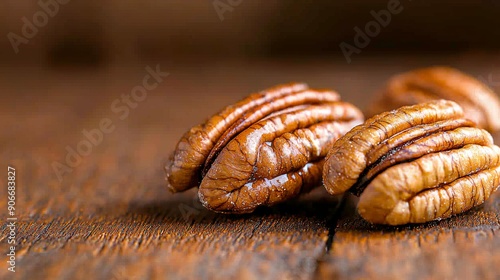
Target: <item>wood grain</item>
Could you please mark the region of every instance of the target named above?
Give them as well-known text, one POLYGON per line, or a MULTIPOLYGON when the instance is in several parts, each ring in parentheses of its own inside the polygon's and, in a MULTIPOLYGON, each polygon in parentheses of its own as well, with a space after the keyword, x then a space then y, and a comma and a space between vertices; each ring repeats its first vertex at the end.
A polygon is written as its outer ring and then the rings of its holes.
MULTIPOLYGON (((65 163, 66 147, 76 148, 85 138, 80 130, 94 130, 102 118, 115 117, 103 104, 113 102, 107 99, 74 97, 70 100, 58 101, 56 95, 41 105, 55 110, 43 117, 30 118, 32 107, 28 106, 17 114, 26 117, 19 121, 31 135, 16 142, 8 141, 10 147, 1 154, 2 169, 6 171, 7 163, 17 169, 17 216, 19 220, 17 234, 17 271, 15 276, 21 279, 88 279, 89 275, 94 275, 96 279, 169 279, 270 278, 306 279, 315 272, 317 259, 324 253, 329 231, 327 218, 337 210, 338 198, 327 196, 321 189, 302 198, 273 208, 261 208, 255 214, 239 216, 217 215, 203 208, 198 200, 196 190, 174 195, 166 189, 162 166, 174 144, 186 126, 184 122, 168 123, 173 129, 168 128, 160 121, 147 122, 144 118, 153 116, 157 119, 166 112, 154 102, 140 104, 131 114, 125 125, 114 118, 115 131, 104 135, 102 142, 93 148, 92 152, 59 181, 52 166, 54 161, 65 163), (85 106, 91 113, 80 116, 72 110, 65 110, 64 102, 76 107, 85 106), (135 114, 144 120, 133 119, 135 114), (150 115, 140 115, 150 110, 150 115)), ((8 229, 3 223, 0 241, 5 246, 8 229)), ((9 277, 9 273, 5 266, 0 271, 0 278, 9 277)), ((6 209, 6 200, 2 199, 0 209, 6 209)), ((6 198, 6 189, 1 188, 1 197, 6 198)), ((1 220, 7 220, 6 212, 2 210, 1 220)), ((8 258, 2 253, 1 261, 4 265, 8 258)), ((2 185, 6 185, 6 177, 2 177, 2 185)), ((175 110, 188 110, 181 106, 175 110)), ((11 115, 9 123, 16 119, 11 115)), ((2 251, 7 252, 6 245, 2 251)))
POLYGON ((500 196, 498 191, 487 203, 468 212, 445 220, 419 225, 414 225, 395 227, 386 227, 370 225, 354 212, 354 202, 350 205, 339 220, 335 230, 330 254, 323 258, 318 267, 317 276, 323 279, 342 278, 367 279, 371 278, 392 279, 399 279, 403 276, 409 279, 498 279, 500 272, 496 269, 500 264, 500 196))
MULTIPOLYGON (((286 64, 252 63, 246 68, 230 64, 201 68, 210 70, 210 75, 201 75, 197 67, 171 68, 171 75, 123 120, 110 110, 110 104, 141 81, 144 74, 142 65, 130 71, 109 69, 94 73, 60 73, 32 72, 23 75, 41 78, 30 83, 23 83, 19 73, 1 77, 0 91, 11 93, 0 106, 0 145, 0 171, 11 165, 17 169, 16 213, 18 220, 16 279, 123 279, 267 279, 396 278, 423 279, 437 278, 498 279, 500 262, 500 193, 496 194, 483 206, 450 219, 426 224, 392 228, 373 226, 363 221, 355 212, 355 201, 350 197, 342 204, 339 197, 330 196, 320 189, 299 199, 271 208, 262 208, 250 215, 234 216, 214 214, 204 209, 197 200, 196 190, 174 195, 166 190, 162 166, 178 139, 187 128, 200 122, 215 111, 253 91, 281 82, 294 81, 300 75, 313 86, 336 88, 349 101, 363 107, 368 101, 368 90, 384 83, 385 79, 400 68, 382 66, 406 60, 405 68, 425 63, 446 63, 454 60, 449 58, 423 60, 389 58, 352 66, 347 74, 344 65, 335 66, 317 62, 303 65, 299 72, 286 64), (74 148, 85 139, 81 131, 95 129, 103 118, 110 118, 116 127, 113 132, 105 135, 100 143, 59 181, 52 166, 55 161, 64 163, 68 146, 74 148), (361 75, 363 80, 343 82, 352 75, 361 75), (226 78, 223 69, 239 69, 226 78), (199 85, 190 82, 199 79, 199 85)), ((6 266, 8 228, 4 221, 0 230, 1 256, 0 279, 12 277, 6 266)), ((483 76, 496 69, 487 66, 490 60, 473 57, 460 59, 461 69, 482 69, 483 76)), ((0 220, 6 221, 6 187, 0 189, 0 220)), ((0 173, 0 185, 6 186, 6 174, 0 173)))

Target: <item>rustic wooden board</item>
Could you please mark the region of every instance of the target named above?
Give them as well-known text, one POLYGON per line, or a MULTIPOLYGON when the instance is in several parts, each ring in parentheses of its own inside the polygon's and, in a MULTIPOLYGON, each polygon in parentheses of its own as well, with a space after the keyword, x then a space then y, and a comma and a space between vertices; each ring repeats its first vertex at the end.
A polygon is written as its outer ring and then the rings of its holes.
MULTIPOLYGON (((261 63, 239 68, 240 64, 218 65, 205 71, 208 67, 173 67, 169 77, 122 121, 110 108, 111 104, 141 81, 144 74, 142 65, 134 70, 110 69, 95 73, 79 72, 75 75, 34 71, 23 76, 38 77, 28 84, 17 74, 0 77, 0 91, 11 93, 0 106, 1 125, 0 134, 0 170, 6 170, 7 165, 15 166, 17 173, 16 214, 18 218, 16 279, 142 279, 147 278, 170 279, 216 279, 237 277, 246 279, 377 278, 499 278, 500 254, 500 196, 499 192, 483 206, 450 219, 426 224, 393 228, 372 226, 362 220, 355 212, 355 201, 349 197, 342 204, 339 197, 331 197, 320 189, 299 199, 271 208, 262 208, 255 213, 237 217, 214 214, 202 208, 196 198, 196 190, 174 195, 165 190, 162 166, 177 140, 187 128, 201 121, 211 113, 253 91, 281 82, 304 80, 315 86, 338 88, 345 99, 363 107, 370 100, 366 96, 383 83, 383 79, 400 70, 431 64, 417 59, 389 58, 348 66, 338 63, 315 62, 295 68, 283 63, 261 63), (95 129, 103 118, 109 118, 116 127, 86 156, 59 180, 52 166, 54 162, 65 162, 68 146, 74 148, 83 140, 82 131, 95 129), (238 69, 227 76, 227 67, 238 69)), ((452 62, 484 77, 499 70, 490 64, 495 58, 429 58, 432 63, 448 64, 452 62)), ((0 279, 14 276, 7 269, 7 224, 2 222, 0 241, 2 248, 0 279)), ((6 221, 6 187, 0 189, 0 220, 6 221)), ((0 173, 0 185, 6 186, 6 174, 0 173)))

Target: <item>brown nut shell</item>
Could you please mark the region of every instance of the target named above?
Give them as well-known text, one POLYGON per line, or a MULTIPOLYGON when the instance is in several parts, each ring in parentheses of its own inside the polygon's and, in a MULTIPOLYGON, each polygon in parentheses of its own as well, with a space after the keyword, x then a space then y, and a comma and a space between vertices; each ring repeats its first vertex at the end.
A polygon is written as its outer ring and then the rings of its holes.
POLYGON ((497 94, 490 88, 482 82, 456 69, 448 67, 430 67, 415 70, 394 76, 388 82, 378 95, 376 99, 367 110, 367 116, 372 116, 379 113, 404 106, 417 104, 439 99, 445 99, 455 101, 464 109, 465 117, 477 123, 479 127, 484 128, 492 132, 500 130, 500 101, 497 94))
POLYGON ((427 103, 404 107, 375 116, 348 132, 335 143, 326 158, 323 176, 325 187, 331 194, 338 194, 348 190, 360 196, 358 211, 362 217, 372 223, 396 225, 411 223, 420 223, 448 217, 465 211, 484 202, 500 185, 500 148, 494 145, 491 135, 487 131, 474 127, 473 123, 463 118, 463 112, 457 104, 451 101, 440 100, 427 103))

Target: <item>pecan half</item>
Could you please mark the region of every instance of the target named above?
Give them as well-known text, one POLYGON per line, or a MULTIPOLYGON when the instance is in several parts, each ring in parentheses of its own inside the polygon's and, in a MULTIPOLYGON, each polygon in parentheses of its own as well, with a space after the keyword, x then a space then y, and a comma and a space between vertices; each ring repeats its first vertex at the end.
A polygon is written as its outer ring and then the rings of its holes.
POLYGON ((427 102, 432 100, 443 99, 451 100, 457 102, 463 109, 466 117, 477 123, 479 127, 484 128, 492 132, 500 129, 500 101, 497 94, 490 88, 480 81, 458 70, 448 67, 431 67, 416 70, 397 75, 391 78, 375 100, 367 110, 367 115, 372 116, 379 113, 404 106, 427 102))
POLYGON ((427 103, 404 107, 377 115, 351 130, 333 144, 327 156, 323 174, 325 188, 332 194, 338 194, 349 190, 360 197, 357 210, 363 218, 372 223, 396 225, 411 223, 420 223, 448 217, 465 211, 484 202, 500 185, 500 148, 494 145, 491 135, 486 131, 476 127, 474 123, 463 118, 463 109, 453 101, 439 100, 427 103))
POLYGON ((175 192, 199 186, 199 197, 204 206, 217 212, 240 213, 252 212, 258 205, 270 205, 283 201, 320 185, 323 159, 332 143, 344 133, 364 120, 362 114, 355 106, 339 101, 339 95, 333 91, 308 89, 305 84, 290 84, 275 87, 253 95, 233 105, 229 106, 200 125, 189 130, 181 139, 166 168, 167 177, 169 188, 175 192))

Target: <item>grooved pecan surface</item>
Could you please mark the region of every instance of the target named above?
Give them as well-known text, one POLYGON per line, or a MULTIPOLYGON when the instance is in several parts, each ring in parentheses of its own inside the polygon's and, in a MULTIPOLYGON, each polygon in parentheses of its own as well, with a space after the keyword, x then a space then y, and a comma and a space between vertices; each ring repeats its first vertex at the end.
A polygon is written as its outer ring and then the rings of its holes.
POLYGON ((227 107, 204 123, 191 129, 181 138, 166 168, 168 185, 173 192, 183 191, 193 187, 199 187, 199 197, 204 206, 215 211, 230 213, 243 213, 252 212, 258 205, 271 205, 291 198, 320 184, 324 157, 332 143, 351 128, 363 121, 362 113, 352 105, 340 101, 337 93, 327 90, 313 90, 302 84, 290 84, 272 88, 250 96, 235 104, 227 107))
POLYGON ((386 111, 398 108, 402 106, 411 105, 428 102, 433 100, 444 99, 455 101, 463 108, 466 118, 473 120, 479 127, 484 128, 490 131, 496 131, 500 129, 500 101, 497 94, 490 88, 482 82, 458 70, 448 67, 431 67, 416 70, 397 75, 390 79, 375 101, 371 105, 368 109, 367 115, 370 116, 386 111))
POLYGON ((451 101, 439 100, 427 103, 404 107, 377 115, 351 130, 334 143, 326 158, 323 176, 326 189, 333 194, 339 194, 349 190, 360 197, 358 211, 363 218, 373 223, 396 225, 410 223, 420 223, 448 217, 465 211, 484 202, 500 185, 500 148, 494 145, 491 135, 485 130, 475 127, 474 123, 464 118, 461 106, 451 101))

